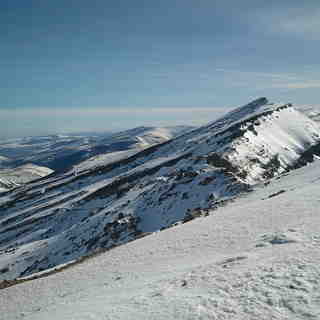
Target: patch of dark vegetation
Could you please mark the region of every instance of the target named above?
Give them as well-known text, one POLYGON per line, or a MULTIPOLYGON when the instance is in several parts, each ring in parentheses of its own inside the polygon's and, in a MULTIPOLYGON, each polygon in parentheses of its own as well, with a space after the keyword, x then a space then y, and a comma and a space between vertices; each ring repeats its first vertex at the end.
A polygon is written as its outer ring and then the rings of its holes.
POLYGON ((192 170, 188 170, 180 169, 180 170, 175 173, 174 173, 176 182, 177 181, 180 181, 184 179, 188 178, 185 183, 187 183, 193 180, 198 174, 197 172, 192 170))
POLYGON ((216 153, 211 153, 207 158, 207 162, 208 164, 218 168, 224 168, 231 172, 237 173, 235 172, 239 171, 227 160, 223 158, 223 157, 216 153))
POLYGON ((88 252, 95 250, 99 248, 110 248, 119 244, 120 244, 124 237, 131 234, 135 238, 141 234, 141 232, 137 226, 141 218, 130 215, 123 215, 123 213, 119 213, 118 218, 112 222, 107 223, 104 228, 102 233, 95 237, 90 239, 83 244, 86 246, 88 252))
POLYGON ((230 173, 230 172, 235 174, 241 178, 243 179, 247 177, 248 173, 244 170, 237 167, 233 165, 232 164, 231 162, 224 158, 220 155, 216 153, 211 153, 207 158, 207 162, 208 164, 218 168, 222 168, 225 169, 225 173, 230 173))

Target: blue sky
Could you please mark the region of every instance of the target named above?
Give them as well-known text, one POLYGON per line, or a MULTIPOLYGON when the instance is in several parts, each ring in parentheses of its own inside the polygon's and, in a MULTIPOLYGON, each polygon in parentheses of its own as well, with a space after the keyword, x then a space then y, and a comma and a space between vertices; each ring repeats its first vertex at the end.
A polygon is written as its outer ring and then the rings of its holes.
POLYGON ((210 121, 230 108, 244 104, 259 96, 265 96, 274 101, 292 102, 298 104, 319 104, 320 74, 319 54, 320 50, 320 5, 318 0, 299 1, 295 0, 270 1, 248 0, 239 1, 189 0, 119 0, 115 1, 97 0, 62 0, 48 1, 38 0, 16 1, 0 0, 0 137, 54 133, 58 132, 115 130, 142 125, 200 124, 210 121))

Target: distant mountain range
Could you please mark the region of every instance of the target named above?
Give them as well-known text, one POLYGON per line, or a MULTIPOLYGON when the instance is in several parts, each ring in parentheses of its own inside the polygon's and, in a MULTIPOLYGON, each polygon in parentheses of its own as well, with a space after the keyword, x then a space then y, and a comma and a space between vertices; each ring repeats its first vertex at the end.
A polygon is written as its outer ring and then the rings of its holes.
POLYGON ((71 168, 72 166, 97 155, 117 151, 127 150, 133 148, 144 148, 153 144, 165 141, 193 127, 186 126, 160 128, 154 127, 140 127, 124 131, 118 133, 66 135, 55 135, 36 137, 30 137, 5 141, 0 144, 0 155, 6 158, 7 162, 0 160, 0 165, 4 166, 9 165, 20 165, 30 163, 47 167, 55 171, 64 171, 71 168))
POLYGON ((140 127, 116 133, 67 135, 55 135, 14 139, 0 142, 0 192, 4 191, 47 175, 53 172, 63 172, 68 170, 80 163, 85 166, 85 160, 90 160, 86 166, 91 166, 100 161, 99 155, 105 157, 112 153, 123 151, 130 153, 136 152, 152 145, 166 141, 192 128, 187 126, 177 126, 160 128, 156 127, 140 127))

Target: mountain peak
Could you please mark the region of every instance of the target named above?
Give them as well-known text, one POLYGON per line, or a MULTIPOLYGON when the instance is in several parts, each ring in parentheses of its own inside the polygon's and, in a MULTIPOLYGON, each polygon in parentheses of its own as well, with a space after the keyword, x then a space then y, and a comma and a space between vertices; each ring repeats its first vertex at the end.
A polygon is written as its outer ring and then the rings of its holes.
POLYGON ((256 99, 245 105, 237 108, 229 112, 224 118, 228 116, 232 118, 232 120, 237 120, 244 117, 248 116, 251 114, 255 113, 261 109, 263 107, 267 105, 271 105, 267 99, 268 98, 262 97, 257 99, 256 99))
POLYGON ((268 99, 265 97, 261 97, 259 98, 258 98, 252 101, 248 104, 246 105, 263 105, 269 103, 268 99))

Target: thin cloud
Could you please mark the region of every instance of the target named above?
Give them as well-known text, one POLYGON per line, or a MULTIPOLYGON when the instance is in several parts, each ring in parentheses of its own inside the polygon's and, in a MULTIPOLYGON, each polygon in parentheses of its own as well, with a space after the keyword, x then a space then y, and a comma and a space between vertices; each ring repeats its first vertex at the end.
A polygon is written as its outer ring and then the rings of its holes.
POLYGON ((318 6, 317 7, 301 8, 286 8, 286 10, 281 10, 259 14, 257 21, 263 28, 269 32, 280 34, 283 33, 283 34, 307 37, 308 38, 315 38, 319 39, 320 21, 320 10, 318 6))
POLYGON ((315 36, 315 35, 319 36, 320 24, 320 12, 319 10, 316 12, 314 12, 308 15, 302 16, 297 16, 289 18, 290 19, 280 21, 279 26, 283 31, 300 35, 310 35, 315 36))
POLYGON ((248 76, 246 77, 251 77, 267 79, 271 79, 290 80, 297 80, 298 78, 299 77, 295 74, 285 73, 269 73, 265 72, 247 71, 237 70, 222 68, 216 68, 215 71, 220 72, 231 75, 235 75, 243 77, 248 76))
POLYGON ((39 117, 56 115, 65 116, 74 116, 97 115, 112 115, 135 114, 143 114, 149 113, 157 114, 187 113, 210 112, 214 112, 219 113, 227 111, 225 107, 194 107, 182 108, 172 107, 174 108, 166 107, 161 108, 157 107, 144 107, 138 108, 116 107, 107 107, 81 108, 83 107, 75 108, 65 108, 62 107, 58 108, 50 109, 46 108, 40 109, 37 108, 11 109, 0 110, 0 116, 14 116, 21 117, 32 116, 39 117))
POLYGON ((217 68, 216 71, 224 73, 225 77, 227 77, 230 87, 251 87, 264 89, 268 88, 287 89, 299 89, 320 88, 320 80, 311 80, 306 78, 300 77, 296 74, 284 73, 277 73, 255 72, 236 70, 232 70, 221 68, 217 68))
POLYGON ((286 83, 280 83, 272 84, 272 87, 275 88, 279 88, 296 89, 305 89, 316 88, 320 88, 320 81, 316 82, 304 82, 286 83))

